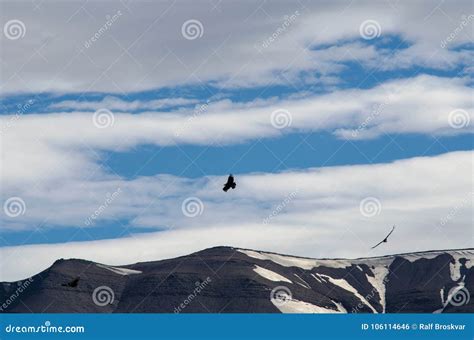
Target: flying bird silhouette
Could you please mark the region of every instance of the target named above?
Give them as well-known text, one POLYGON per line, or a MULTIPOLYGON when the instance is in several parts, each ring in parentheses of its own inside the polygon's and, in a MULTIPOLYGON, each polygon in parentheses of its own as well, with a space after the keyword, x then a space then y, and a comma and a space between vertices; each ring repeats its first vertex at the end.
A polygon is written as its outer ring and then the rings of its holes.
POLYGON ((77 287, 78 283, 80 278, 78 277, 76 278, 70 282, 62 284, 62 286, 71 287, 77 287))
POLYGON ((388 238, 393 232, 395 230, 395 226, 393 226, 392 229, 386 237, 381 241, 370 249, 373 249, 379 246, 380 244, 385 243, 387 242, 388 238))
POLYGON ((227 192, 230 188, 235 189, 236 185, 234 178, 232 174, 230 174, 228 178, 227 183, 224 184, 223 191, 227 192))

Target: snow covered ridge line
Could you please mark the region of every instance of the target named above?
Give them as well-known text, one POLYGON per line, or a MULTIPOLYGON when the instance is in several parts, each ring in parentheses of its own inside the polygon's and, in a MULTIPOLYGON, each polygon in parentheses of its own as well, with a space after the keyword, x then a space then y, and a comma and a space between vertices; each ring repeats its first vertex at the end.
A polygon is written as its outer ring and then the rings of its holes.
MULTIPOLYGON (((235 249, 251 258, 260 260, 259 265, 254 271, 263 278, 271 281, 290 282, 288 286, 279 286, 273 289, 271 295, 271 302, 283 313, 347 313, 349 309, 351 313, 367 312, 376 313, 386 313, 388 299, 391 304, 400 287, 407 284, 415 272, 424 282, 419 286, 424 287, 443 270, 444 280, 440 280, 438 289, 440 300, 431 302, 434 306, 441 306, 441 308, 431 310, 430 313, 443 313, 447 307, 470 305, 470 291, 466 286, 466 278, 472 271, 474 260, 474 249, 465 249, 411 253, 370 258, 346 259, 315 259, 283 255, 274 253, 243 249, 235 249), (330 302, 323 303, 307 297, 312 293, 296 294, 294 283, 311 291, 328 291, 342 290, 344 298, 340 300, 328 294, 330 302), (317 281, 309 285, 301 276, 309 277, 317 281), (300 281, 304 283, 289 280, 289 272, 300 281), (397 271, 400 267, 403 274, 397 271), (390 294, 387 300, 387 289, 390 294), (272 271, 267 269, 265 263, 272 271), (434 266, 435 272, 431 271, 434 266)), ((430 289, 422 294, 431 294, 430 289)), ((389 312, 394 312, 391 305, 389 312)), ((409 288, 407 294, 412 294, 409 288)))
POLYGON ((137 263, 124 266, 112 266, 80 259, 58 260, 50 267, 32 277, 34 281, 17 299, 9 299, 19 282, 0 282, 0 302, 12 300, 3 313, 40 313, 47 307, 49 312, 62 313, 277 313, 474 313, 474 266, 474 249, 425 252, 360 259, 314 259, 229 247, 213 247, 184 256, 155 261, 137 263), (112 296, 111 303, 95 303, 94 298, 96 290, 106 288, 112 296))
MULTIPOLYGON (((448 254, 453 257, 454 263, 449 263, 450 272, 452 280, 458 282, 461 278, 461 267, 464 266, 468 269, 474 266, 474 249, 441 250, 399 254, 395 255, 388 255, 380 257, 375 257, 351 259, 315 259, 284 255, 275 253, 242 249, 236 249, 250 257, 262 260, 268 260, 286 267, 298 267, 305 270, 310 270, 317 267, 321 267, 338 268, 342 269, 354 265, 370 263, 375 266, 372 271, 375 277, 384 280, 384 276, 379 273, 389 267, 394 259, 399 257, 411 262, 421 259, 433 259, 442 254, 448 254), (460 259, 467 259, 463 264, 460 259)), ((373 280, 370 276, 368 280, 373 280)))
MULTIPOLYGON (((373 261, 390 262, 396 257, 401 257, 411 262, 420 258, 431 259, 443 254, 451 254, 454 258, 465 257, 472 259, 469 268, 473 266, 474 262, 474 248, 455 249, 422 251, 410 253, 404 253, 380 256, 353 258, 355 259, 345 258, 321 258, 321 259, 306 257, 290 255, 266 251, 260 251, 242 248, 234 248, 234 249, 251 257, 264 260, 271 260, 282 265, 290 266, 294 263, 299 263, 301 268, 303 268, 315 263, 326 266, 331 263, 337 267, 342 268, 352 264, 365 263, 368 261, 373 261)), ((313 265, 314 268, 319 265, 313 265)))
POLYGON ((117 267, 100 264, 96 264, 97 267, 103 268, 120 275, 140 274, 142 273, 142 271, 134 270, 126 268, 117 267))

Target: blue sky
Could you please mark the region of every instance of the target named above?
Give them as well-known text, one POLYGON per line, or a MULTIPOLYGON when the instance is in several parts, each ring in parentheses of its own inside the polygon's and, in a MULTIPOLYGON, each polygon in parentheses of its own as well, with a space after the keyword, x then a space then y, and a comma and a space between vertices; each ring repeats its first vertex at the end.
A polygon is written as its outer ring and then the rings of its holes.
POLYGON ((352 238, 364 239, 375 229, 381 232, 390 219, 399 218, 407 227, 399 237, 408 237, 411 227, 421 232, 445 219, 455 207, 455 231, 446 239, 445 228, 420 244, 399 245, 383 252, 409 251, 440 247, 464 247, 469 217, 461 188, 469 189, 470 153, 473 149, 472 128, 472 23, 469 2, 431 6, 421 4, 317 4, 312 2, 269 4, 184 5, 173 3, 146 4, 137 2, 116 4, 92 2, 78 6, 54 5, 47 1, 37 9, 28 4, 6 4, 1 24, 20 25, 20 36, 2 35, 2 104, 0 108, 3 143, 3 210, 0 245, 7 255, 21 250, 39 254, 40 262, 24 267, 22 273, 40 267, 55 255, 88 257, 108 262, 105 249, 118 248, 147 236, 165 251, 120 258, 116 261, 131 261, 181 253, 220 244, 262 248, 308 256, 367 256, 365 242, 341 253, 352 238), (292 192, 301 193, 266 226, 261 221, 292 192), (197 198, 202 213, 189 219, 182 205, 188 197, 197 198), (380 211, 367 219, 359 203, 374 197, 380 211), (223 196, 220 187, 230 172, 236 175, 238 188, 223 196), (225 225, 237 238, 201 236, 225 225), (183 34, 186 18, 197 21, 198 36, 183 34), (12 198, 19 199, 21 214, 9 211, 6 204, 12 198), (277 235, 262 241, 260 233, 273 234, 272 227, 291 241, 282 241, 277 235), (452 185, 437 171, 448 173, 460 169, 452 185), (317 185, 300 184, 288 188, 293 179, 308 178, 317 185), (419 174, 421 183, 406 181, 398 174, 419 174), (88 246, 104 249, 93 254, 83 253, 88 246), (269 36, 275 40, 267 46, 261 45, 269 36), (94 36, 98 39, 88 46, 83 43, 94 36), (83 222, 96 213, 93 224, 83 222), (281 114, 282 126, 273 118, 281 114), (420 216, 429 216, 428 221, 420 222, 420 216), (316 239, 312 245, 300 240, 316 239), (346 193, 338 187, 347 184, 346 193), (261 182, 269 185, 258 190, 261 182))

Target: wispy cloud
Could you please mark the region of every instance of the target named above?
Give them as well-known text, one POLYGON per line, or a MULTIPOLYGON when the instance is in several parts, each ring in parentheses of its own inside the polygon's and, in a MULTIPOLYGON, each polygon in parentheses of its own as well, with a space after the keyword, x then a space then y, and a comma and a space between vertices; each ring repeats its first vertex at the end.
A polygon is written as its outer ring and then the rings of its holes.
POLYGON ((99 2, 75 5, 44 1, 39 8, 33 4, 6 2, 3 7, 6 18, 22 18, 26 34, 17 40, 5 39, 2 59, 4 63, 2 93, 34 92, 96 92, 125 93, 192 83, 197 84, 212 82, 223 87, 242 87, 265 86, 275 83, 294 84, 303 81, 319 83, 331 75, 338 76, 347 60, 369 68, 392 69, 407 69, 415 66, 443 70, 452 70, 461 66, 470 66, 473 51, 462 47, 472 41, 472 31, 467 29, 459 31, 459 25, 473 12, 469 1, 446 2, 438 5, 431 1, 401 2, 396 4, 384 2, 330 3, 307 3, 304 7, 292 2, 243 4, 231 3, 219 3, 219 15, 215 14, 212 3, 178 5, 166 2, 148 3, 137 2, 126 7, 123 3, 99 2), (189 40, 182 33, 182 25, 191 18, 199 22, 202 27, 199 39, 189 40), (361 25, 367 21, 377 23, 378 31, 374 39, 366 39, 361 33, 361 25), (404 44, 395 43, 388 48, 383 43, 395 36, 404 44), (96 36, 100 32, 98 39, 84 48, 84 43, 96 36), (450 34, 458 29, 448 44, 442 44, 450 34), (117 13, 121 16, 111 24, 107 24, 117 13), (271 37, 272 42, 261 47, 271 37))
MULTIPOLYGON (((367 90, 342 90, 323 95, 293 100, 271 101, 266 104, 259 101, 242 105, 226 101, 206 104, 206 109, 196 116, 194 109, 187 111, 133 114, 108 112, 109 118, 114 123, 97 129, 97 116, 92 113, 56 113, 21 116, 10 129, 5 129, 3 142, 4 178, 9 185, 24 184, 40 179, 74 178, 89 171, 101 173, 97 164, 99 150, 120 151, 144 144, 166 145, 185 144, 205 145, 239 143, 247 140, 280 136, 287 133, 306 131, 331 131, 341 138, 354 139, 373 138, 386 133, 417 133, 437 135, 459 134, 473 131, 473 114, 472 89, 466 84, 467 80, 459 78, 453 79, 422 75, 415 78, 392 81, 367 90), (274 112, 287 112, 288 123, 281 127, 275 119, 280 119, 274 112)), ((11 119, 9 115, 0 117, 2 123, 7 124, 11 119)))
POLYGON ((80 101, 70 100, 54 103, 49 106, 49 109, 84 111, 94 111, 105 108, 112 111, 116 111, 133 112, 139 110, 161 110, 176 107, 181 107, 199 103, 199 100, 187 98, 168 98, 152 100, 136 100, 128 101, 112 96, 106 96, 105 98, 99 101, 80 101))
POLYGON ((67 225, 93 228, 95 224, 85 225, 83 221, 102 205, 105 197, 120 188, 120 192, 94 221, 114 221, 128 219, 131 226, 151 227, 168 226, 167 231, 117 240, 5 248, 1 250, 4 278, 28 276, 48 265, 58 257, 80 257, 115 264, 154 259, 181 254, 207 246, 226 245, 283 251, 296 254, 319 256, 367 256, 371 244, 383 235, 389 225, 396 224, 398 228, 389 247, 378 251, 383 253, 470 246, 471 216, 470 206, 462 203, 472 195, 471 177, 473 152, 454 152, 439 156, 408 159, 386 164, 342 166, 272 174, 236 174, 239 188, 228 195, 221 190, 223 177, 203 177, 194 180, 162 175, 128 181, 119 179, 57 181, 53 186, 44 184, 14 192, 26 202, 25 214, 4 219, 2 228, 34 228, 47 220, 49 227, 67 225), (181 206, 190 196, 200 201, 198 214, 185 214, 181 206), (378 200, 377 214, 366 214, 364 205, 368 197, 378 200), (30 259, 24 262, 9 260, 17 253, 30 259), (134 250, 124 253, 123 248, 134 250), (272 219, 264 223, 271 213, 272 219), (281 201, 287 202, 282 208, 281 201), (456 206, 456 214, 451 213, 456 206))

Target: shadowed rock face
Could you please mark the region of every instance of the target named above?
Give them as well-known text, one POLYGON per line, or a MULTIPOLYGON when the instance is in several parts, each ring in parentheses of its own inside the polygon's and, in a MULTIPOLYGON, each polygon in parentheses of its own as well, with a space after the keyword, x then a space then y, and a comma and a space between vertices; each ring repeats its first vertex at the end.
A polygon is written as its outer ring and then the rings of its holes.
POLYGON ((227 247, 216 247, 178 258, 116 267, 75 259, 56 261, 51 267, 27 280, 0 284, 0 311, 10 313, 168 313, 277 313, 281 312, 318 313, 340 312, 373 313, 393 313, 474 312, 474 296, 471 300, 468 292, 474 292, 474 249, 437 251, 350 260, 344 259, 325 259, 319 260, 227 247))

